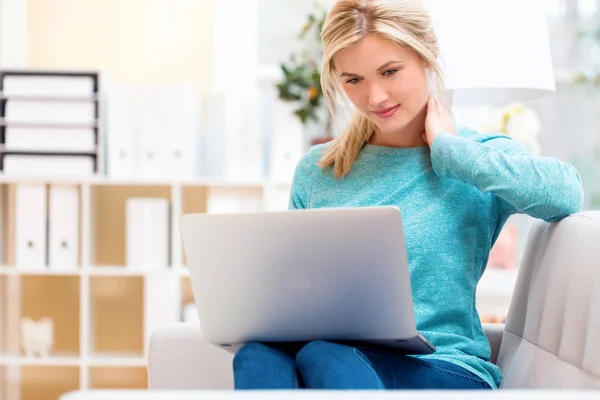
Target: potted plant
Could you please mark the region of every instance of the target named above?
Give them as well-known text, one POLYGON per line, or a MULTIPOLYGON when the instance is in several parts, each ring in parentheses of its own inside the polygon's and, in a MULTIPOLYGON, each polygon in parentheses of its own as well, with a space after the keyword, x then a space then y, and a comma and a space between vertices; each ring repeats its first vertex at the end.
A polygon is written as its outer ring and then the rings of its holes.
POLYGON ((591 55, 590 59, 586 61, 586 65, 583 71, 580 72, 575 75, 574 82, 580 84, 587 84, 600 85, 600 59, 598 55, 600 52, 600 23, 596 19, 590 28, 580 28, 577 34, 578 38, 587 49, 586 50, 587 54, 591 55))
POLYGON ((298 54, 291 54, 288 61, 279 64, 284 78, 276 84, 279 98, 285 101, 293 102, 296 106, 294 113, 300 120, 310 138, 310 145, 328 142, 333 139, 331 116, 326 107, 320 81, 321 76, 320 67, 322 56, 322 51, 320 35, 326 16, 326 10, 319 8, 310 14, 299 35, 301 39, 307 42, 307 46, 298 54))

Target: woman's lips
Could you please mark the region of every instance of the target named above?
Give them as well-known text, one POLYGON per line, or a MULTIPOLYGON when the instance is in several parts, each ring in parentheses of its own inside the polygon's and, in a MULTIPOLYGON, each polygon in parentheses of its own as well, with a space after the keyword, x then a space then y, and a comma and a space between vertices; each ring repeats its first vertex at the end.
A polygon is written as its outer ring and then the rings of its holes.
POLYGON ((373 111, 373 114, 380 118, 388 118, 394 115, 400 105, 399 104, 395 106, 394 106, 384 109, 376 111, 373 111))

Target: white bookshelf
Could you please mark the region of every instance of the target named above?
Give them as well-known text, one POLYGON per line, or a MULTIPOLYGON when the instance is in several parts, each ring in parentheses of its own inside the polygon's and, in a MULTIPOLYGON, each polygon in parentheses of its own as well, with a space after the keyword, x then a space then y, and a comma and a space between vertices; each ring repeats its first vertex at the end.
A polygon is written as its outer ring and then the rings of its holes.
POLYGON ((167 293, 157 289, 156 280, 153 286, 157 300, 176 296, 180 318, 184 305, 193 301, 187 268, 179 235, 178 220, 183 213, 206 212, 211 189, 218 188, 220 194, 228 191, 261 199, 256 211, 286 209, 290 183, 267 181, 237 182, 214 179, 196 179, 183 181, 63 177, 32 177, 0 176, 3 251, 0 270, 0 382, 6 383, 0 391, 0 400, 17 400, 22 393, 40 389, 40 380, 30 377, 42 371, 48 373, 63 372, 64 382, 57 382, 62 391, 91 388, 118 387, 146 387, 146 344, 149 333, 144 317, 146 313, 159 313, 163 300, 147 301, 144 292, 146 282, 153 277, 168 278, 177 291, 167 293), (72 270, 54 270, 46 266, 28 266, 24 269, 15 266, 10 241, 14 222, 9 215, 14 207, 14 188, 21 183, 53 185, 76 185, 80 198, 80 250, 78 266, 72 270), (169 263, 159 270, 145 270, 139 266, 126 266, 124 224, 125 200, 131 197, 161 197, 170 201, 170 237, 171 247, 169 263), (26 358, 21 348, 19 334, 20 316, 31 315, 34 320, 48 314, 54 320, 55 344, 50 356, 43 358, 26 358), (269 198, 273 190, 280 190, 277 199, 269 198))
MULTIPOLYGON (((0 400, 16 400, 23 391, 40 390, 39 381, 31 377, 41 371, 49 373, 62 372, 63 381, 57 383, 62 391, 78 389, 116 387, 136 388, 146 386, 146 342, 150 331, 143 316, 147 313, 155 313, 165 298, 176 298, 180 316, 185 305, 193 301, 178 225, 179 218, 186 213, 206 212, 211 189, 218 188, 221 195, 225 191, 251 196, 255 205, 256 195, 261 197, 256 211, 285 210, 291 183, 268 180, 247 182, 199 179, 177 181, 120 179, 100 177, 88 178, 18 177, 0 176, 0 201, 2 221, 3 255, 0 266, 0 308, 0 326, 6 336, 0 336, 0 382, 5 382, 5 391, 0 393, 0 400), (52 185, 77 185, 80 196, 80 250, 79 265, 73 270, 54 270, 44 267, 34 271, 16 268, 10 247, 11 225, 12 195, 15 186, 24 182, 52 185), (167 198, 170 203, 170 236, 171 248, 169 262, 162 270, 151 270, 125 265, 125 199, 138 196, 167 198), (20 317, 29 313, 37 317, 48 314, 55 319, 55 350, 48 358, 27 358, 20 348, 18 327, 20 317), (161 301, 147 302, 144 294, 145 282, 154 276, 167 277, 177 288, 174 292, 156 291, 161 301)), ((514 272, 488 271, 478 293, 482 305, 488 297, 494 307, 500 302, 508 304, 516 276, 514 272)))

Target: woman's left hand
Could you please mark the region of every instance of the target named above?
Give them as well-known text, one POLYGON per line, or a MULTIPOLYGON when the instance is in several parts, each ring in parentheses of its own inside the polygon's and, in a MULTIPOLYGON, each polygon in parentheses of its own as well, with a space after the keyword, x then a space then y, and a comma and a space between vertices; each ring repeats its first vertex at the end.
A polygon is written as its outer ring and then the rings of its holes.
POLYGON ((431 147, 436 136, 440 133, 444 132, 456 135, 454 123, 449 113, 441 103, 434 96, 430 96, 427 105, 427 113, 425 123, 425 131, 422 135, 424 141, 431 147))

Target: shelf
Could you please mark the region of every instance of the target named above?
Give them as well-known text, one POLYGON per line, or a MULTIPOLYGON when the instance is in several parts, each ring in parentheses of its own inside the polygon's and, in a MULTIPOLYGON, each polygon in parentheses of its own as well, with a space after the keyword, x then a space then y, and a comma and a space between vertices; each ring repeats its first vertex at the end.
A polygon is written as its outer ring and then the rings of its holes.
POLYGON ((42 268, 32 269, 34 268, 28 269, 19 268, 12 266, 2 266, 0 269, 0 275, 27 276, 79 276, 81 273, 81 269, 71 270, 50 269, 46 267, 42 268))
POLYGON ((8 96, 1 92, 0 93, 0 100, 8 100, 31 101, 38 101, 61 102, 94 102, 98 101, 98 95, 93 95, 85 97, 74 97, 46 96, 24 96, 20 95, 14 96, 8 96))
POLYGON ((64 366, 25 366, 21 370, 20 398, 28 400, 40 400, 57 399, 63 394, 72 391, 80 389, 80 367, 64 366))
POLYGON ((88 365, 94 367, 147 367, 147 359, 136 354, 129 355, 121 354, 108 354, 104 355, 96 354, 92 354, 89 359, 88 365))
MULTIPOLYGON (((75 356, 60 356, 38 357, 12 356, 0 356, 0 366, 67 366, 78 367, 84 364, 82 358, 75 356)), ((104 367, 108 366, 123 367, 147 367, 147 362, 146 358, 136 355, 123 355, 113 354, 101 355, 95 354, 90 357, 86 364, 93 367, 104 367)))
POLYGON ((189 276, 189 270, 186 266, 172 267, 166 267, 161 269, 151 268, 146 269, 140 268, 136 269, 122 266, 95 266, 88 269, 90 277, 91 276, 120 277, 139 277, 157 274, 172 273, 179 276, 189 276))
POLYGON ((129 199, 136 198, 166 199, 172 206, 172 188, 167 185, 148 185, 129 186, 111 185, 96 186, 91 188, 90 193, 91 198, 90 215, 92 223, 91 244, 92 255, 90 263, 97 266, 119 266, 128 264, 127 255, 127 203, 129 199))
POLYGON ((97 176, 65 175, 56 175, 52 176, 48 175, 24 175, 6 174, 0 172, 0 184, 38 184, 36 183, 49 184, 74 185, 89 184, 95 180, 97 176))
MULTIPOLYGON (((234 180, 204 177, 177 179, 179 178, 160 178, 142 177, 120 178, 113 177, 97 176, 83 182, 92 185, 107 185, 130 186, 164 186, 181 185, 196 186, 219 187, 261 187, 270 181, 264 180, 234 180)), ((0 182, 2 178, 0 175, 0 182)))
POLYGON ((0 356, 0 365, 9 366, 81 366, 81 358, 74 356, 60 356, 38 357, 12 356, 0 356))
POLYGON ((113 277, 122 276, 142 276, 144 271, 138 271, 130 269, 126 267, 114 266, 100 266, 98 267, 90 267, 89 272, 90 276, 115 276, 113 277))
POLYGON ((145 365, 135 366, 114 366, 106 367, 98 366, 89 368, 90 381, 89 385, 90 389, 147 389, 148 384, 147 369, 145 365))
POLYGON ((178 185, 195 186, 218 187, 237 187, 259 188, 264 186, 281 187, 289 187, 292 183, 287 181, 271 180, 267 178, 255 180, 239 180, 204 177, 177 179, 179 178, 167 178, 135 177, 127 178, 109 177, 102 175, 84 176, 48 175, 22 175, 6 174, 0 173, 0 183, 36 183, 41 182, 61 184, 85 184, 92 185, 139 186, 167 186, 178 185))
POLYGON ((72 276, 80 276, 87 272, 90 276, 125 277, 139 277, 159 273, 169 272, 181 276, 189 276, 189 269, 185 266, 173 267, 169 267, 162 269, 135 269, 123 266, 96 266, 83 269, 79 268, 73 271, 45 269, 33 270, 26 270, 10 266, 4 266, 0 268, 0 276, 72 276))
MULTIPOLYGON (((51 350, 51 358, 56 354, 79 354, 80 350, 80 278, 69 276, 23 276, 21 280, 21 317, 28 317, 37 322, 42 318, 47 317, 53 321, 53 342, 51 350)), ((13 323, 20 324, 19 320, 13 323)))
POLYGON ((155 272, 162 272, 171 270, 169 269, 159 269, 161 270, 151 269, 133 268, 122 266, 98 266, 94 267, 89 267, 89 274, 92 276, 111 276, 116 277, 120 276, 129 277, 143 276, 155 272))
POLYGON ((93 354, 134 354, 140 357, 144 355, 144 278, 133 276, 121 277, 95 276, 90 278, 90 322, 91 326, 89 351, 93 354))

